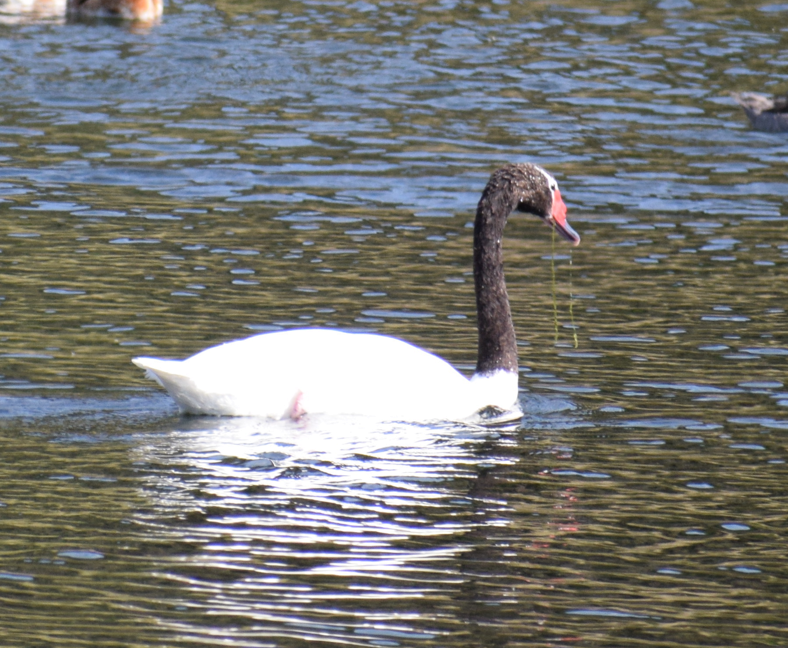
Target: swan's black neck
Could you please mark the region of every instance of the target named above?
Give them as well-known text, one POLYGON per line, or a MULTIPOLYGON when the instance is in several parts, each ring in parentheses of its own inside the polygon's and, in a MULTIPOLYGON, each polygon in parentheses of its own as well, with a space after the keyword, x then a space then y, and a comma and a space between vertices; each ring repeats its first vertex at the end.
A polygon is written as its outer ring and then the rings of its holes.
POLYGON ((517 373, 518 369, 518 358, 516 338, 504 275, 502 240, 504 228, 509 214, 515 210, 533 213, 543 217, 550 212, 552 201, 552 194, 544 173, 534 165, 528 164, 506 165, 494 173, 485 188, 477 208, 474 230, 474 271, 478 324, 478 345, 477 374, 489 374, 500 370, 517 373))
POLYGON ((478 354, 476 374, 486 374, 500 370, 518 372, 518 358, 515 333, 504 275, 502 241, 504 227, 508 216, 512 209, 495 196, 488 196, 486 190, 477 208, 474 230, 474 245, 473 249, 475 286, 478 324, 478 354))

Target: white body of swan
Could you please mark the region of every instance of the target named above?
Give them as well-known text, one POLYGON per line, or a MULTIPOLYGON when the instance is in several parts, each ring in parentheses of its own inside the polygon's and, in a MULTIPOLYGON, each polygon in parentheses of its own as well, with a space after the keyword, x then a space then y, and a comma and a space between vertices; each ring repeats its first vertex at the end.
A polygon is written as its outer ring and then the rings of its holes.
POLYGON ((185 360, 160 360, 152 358, 136 358, 134 362, 165 387, 184 412, 195 414, 261 416, 277 419, 297 418, 306 413, 327 414, 355 414, 389 420, 467 420, 489 405, 507 411, 516 407, 518 391, 517 374, 502 371, 469 379, 441 358, 402 340, 382 335, 315 328, 266 333, 209 348, 185 360))
POLYGON ((381 420, 416 421, 473 421, 482 410, 491 407, 513 414, 519 413, 517 345, 503 273, 502 244, 503 229, 509 214, 515 211, 535 214, 576 246, 580 238, 566 222, 566 209, 554 178, 541 168, 528 163, 504 166, 492 175, 478 204, 474 233, 474 269, 479 337, 477 369, 469 379, 443 359, 399 339, 371 333, 353 333, 327 329, 298 329, 266 333, 212 347, 184 360, 166 360, 143 357, 132 360, 168 391, 184 413, 196 414, 298 418, 310 414, 371 416, 381 420))

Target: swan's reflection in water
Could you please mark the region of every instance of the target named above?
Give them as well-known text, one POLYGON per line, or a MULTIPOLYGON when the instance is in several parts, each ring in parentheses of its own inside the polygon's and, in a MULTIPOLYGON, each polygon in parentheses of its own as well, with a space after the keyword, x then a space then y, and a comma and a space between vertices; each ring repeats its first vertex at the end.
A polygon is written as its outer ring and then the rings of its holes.
POLYGON ((174 550, 167 576, 183 585, 182 619, 173 619, 175 631, 192 635, 220 627, 227 641, 286 637, 366 645, 385 640, 410 642, 456 631, 456 616, 476 604, 466 590, 461 558, 509 522, 506 500, 480 487, 490 475, 520 458, 509 453, 516 441, 516 432, 454 426, 436 427, 399 424, 375 424, 360 419, 328 420, 312 419, 304 423, 202 418, 181 420, 176 429, 140 448, 140 463, 148 470, 154 507, 143 518, 152 533, 169 540, 174 550))

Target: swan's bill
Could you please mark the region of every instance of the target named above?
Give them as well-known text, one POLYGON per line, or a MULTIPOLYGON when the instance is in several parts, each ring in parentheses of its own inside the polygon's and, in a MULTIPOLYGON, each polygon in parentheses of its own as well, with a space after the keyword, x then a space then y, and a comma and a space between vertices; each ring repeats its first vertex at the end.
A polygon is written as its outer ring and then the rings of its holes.
POLYGON ((567 208, 556 185, 553 190, 553 202, 551 214, 544 220, 553 228, 565 239, 576 246, 580 243, 580 237, 567 221, 567 208))

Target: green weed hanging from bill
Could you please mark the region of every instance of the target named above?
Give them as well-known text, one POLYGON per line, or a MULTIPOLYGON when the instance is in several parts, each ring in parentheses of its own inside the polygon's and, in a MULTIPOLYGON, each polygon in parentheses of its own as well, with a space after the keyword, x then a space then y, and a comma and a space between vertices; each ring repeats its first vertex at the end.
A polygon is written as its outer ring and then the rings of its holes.
MULTIPOLYGON (((555 343, 557 344, 559 340, 559 324, 558 319, 557 296, 556 261, 556 233, 554 228, 552 228, 551 278, 551 283, 554 321, 555 343)), ((574 320, 573 309, 573 293, 572 278, 573 272, 572 257, 572 253, 570 248, 569 265, 569 306, 570 322, 573 334, 574 348, 578 348, 578 340, 577 331, 574 320)))

